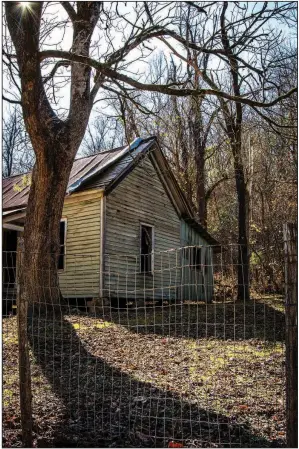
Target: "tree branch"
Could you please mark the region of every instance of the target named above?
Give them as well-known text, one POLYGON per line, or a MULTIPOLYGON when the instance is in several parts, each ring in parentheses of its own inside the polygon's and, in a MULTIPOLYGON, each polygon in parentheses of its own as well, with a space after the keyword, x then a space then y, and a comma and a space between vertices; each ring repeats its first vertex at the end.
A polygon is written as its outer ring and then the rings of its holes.
POLYGON ((2 96, 3 100, 4 100, 12 104, 15 104, 22 105, 21 101, 13 100, 8 98, 3 95, 2 96))
POLYGON ((291 90, 269 102, 259 102, 246 97, 246 95, 239 96, 235 96, 219 90, 209 89, 198 89, 184 88, 178 89, 172 88, 167 85, 148 84, 140 82, 111 68, 108 63, 101 63, 87 56, 83 56, 65 51, 55 50, 46 50, 39 53, 40 57, 40 62, 48 58, 60 58, 92 67, 109 78, 116 79, 136 88, 136 89, 162 93, 173 96, 200 96, 211 95, 216 97, 246 104, 252 107, 263 108, 268 108, 273 106, 285 99, 289 97, 298 90, 297 87, 292 88, 291 90))
POLYGON ((68 15, 72 22, 75 22, 77 18, 77 16, 76 12, 72 6, 68 1, 61 1, 61 4, 64 8, 68 14, 68 15))
POLYGON ((44 78, 44 83, 48 82, 49 80, 53 78, 55 74, 58 69, 58 68, 63 67, 68 67, 70 65, 70 61, 66 60, 62 60, 57 62, 48 76, 44 78))
POLYGON ((209 200, 212 194, 217 187, 223 182, 229 179, 229 177, 228 175, 224 175, 224 176, 214 183, 206 192, 205 196, 206 202, 209 200))

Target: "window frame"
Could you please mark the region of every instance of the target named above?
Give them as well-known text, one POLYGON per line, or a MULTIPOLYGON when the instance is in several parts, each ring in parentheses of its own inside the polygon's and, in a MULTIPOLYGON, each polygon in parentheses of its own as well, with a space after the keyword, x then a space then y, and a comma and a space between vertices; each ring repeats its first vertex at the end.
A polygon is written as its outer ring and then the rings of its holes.
MULTIPOLYGON (((62 246, 64 247, 64 253, 63 258, 64 262, 63 264, 63 268, 58 268, 58 272, 64 272, 66 268, 66 247, 67 229, 67 218, 61 218, 60 223, 63 222, 65 223, 64 228, 64 245, 62 245, 61 245, 59 240, 59 246, 60 250, 62 246)), ((60 252, 59 255, 60 257, 60 252)))
POLYGON ((139 272, 140 274, 149 275, 153 275, 154 269, 154 258, 155 238, 155 226, 151 224, 143 222, 140 222, 139 225, 140 230, 139 231, 139 251, 140 257, 139 272), (142 260, 142 256, 143 254, 141 253, 142 247, 142 226, 151 228, 152 230, 152 242, 151 261, 151 270, 149 271, 142 271, 141 260, 142 260))

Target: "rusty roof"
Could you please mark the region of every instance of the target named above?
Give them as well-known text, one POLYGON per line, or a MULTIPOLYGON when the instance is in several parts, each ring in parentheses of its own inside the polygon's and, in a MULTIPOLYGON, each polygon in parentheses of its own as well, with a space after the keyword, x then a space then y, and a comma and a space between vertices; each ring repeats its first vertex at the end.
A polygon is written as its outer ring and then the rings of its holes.
MULTIPOLYGON (((145 153, 152 148, 157 141, 155 137, 150 137, 146 139, 137 138, 129 145, 106 151, 90 156, 77 159, 74 161, 70 176, 66 195, 70 195, 76 191, 97 188, 107 190, 107 192, 119 182, 140 159, 145 153)), ((6 215, 17 212, 21 209, 25 211, 27 205, 30 187, 30 183, 31 173, 26 173, 9 177, 3 179, 2 187, 3 201, 3 215, 6 215)), ((182 218, 191 225, 206 239, 209 244, 219 244, 200 224, 193 214, 184 195, 173 176, 171 181, 185 205, 187 204, 186 215, 182 214, 182 218)))
MULTIPOLYGON (((98 183, 98 187, 104 188, 118 177, 127 167, 135 156, 147 150, 155 141, 155 137, 145 139, 137 138, 129 145, 98 153, 99 154, 81 158, 75 160, 72 168, 67 189, 67 194, 71 194, 76 191, 86 188, 92 188, 92 180, 97 177, 98 183)), ((31 173, 27 173, 9 177, 3 179, 2 188, 3 201, 2 206, 3 210, 17 209, 26 207, 29 194, 31 173)))

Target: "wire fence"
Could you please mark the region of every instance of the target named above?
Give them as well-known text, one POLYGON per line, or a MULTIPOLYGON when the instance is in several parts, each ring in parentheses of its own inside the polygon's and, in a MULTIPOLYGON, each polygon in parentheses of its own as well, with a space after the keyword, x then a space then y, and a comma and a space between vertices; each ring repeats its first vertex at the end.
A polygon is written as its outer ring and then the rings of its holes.
MULTIPOLYGON (((60 287, 64 300, 59 302, 56 292, 44 285, 37 285, 38 293, 44 288, 43 300, 35 297, 28 314, 28 334, 30 349, 34 445, 39 447, 283 447, 286 443, 285 404, 285 318, 283 295, 251 290, 249 301, 238 297, 238 245, 224 247, 192 246, 144 255, 108 254, 102 259, 96 254, 81 255, 66 254, 59 275, 60 287)), ((3 252, 3 423, 5 448, 21 446, 16 293, 18 278, 17 253, 3 252)))

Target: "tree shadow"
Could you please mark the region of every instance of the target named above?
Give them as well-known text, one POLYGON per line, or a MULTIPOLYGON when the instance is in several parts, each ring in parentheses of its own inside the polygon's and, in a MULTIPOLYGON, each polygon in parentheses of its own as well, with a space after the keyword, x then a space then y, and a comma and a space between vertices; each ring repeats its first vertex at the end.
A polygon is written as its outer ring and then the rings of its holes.
MULTIPOLYGON (((57 310, 43 309, 35 307, 28 319, 28 327, 33 358, 32 370, 33 390, 34 430, 37 437, 36 447, 167 447, 170 440, 182 441, 184 446, 197 447, 256 447, 283 446, 282 441, 270 441, 255 434, 245 419, 240 421, 236 417, 214 412, 197 401, 189 400, 187 395, 178 394, 166 387, 158 389, 154 381, 146 381, 138 378, 130 367, 125 371, 117 368, 117 361, 107 362, 104 357, 96 355, 109 350, 109 346, 99 348, 102 344, 101 338, 91 338, 79 332, 80 315, 71 323, 69 319, 69 308, 64 306, 57 310)), ((118 341, 114 342, 111 336, 111 344, 122 344, 118 341)))
POLYGON ((162 306, 147 304, 135 306, 133 302, 131 306, 121 308, 117 307, 103 309, 99 307, 96 314, 114 322, 128 327, 130 331, 147 334, 151 333, 163 335, 169 335, 174 337, 199 339, 204 338, 216 338, 222 340, 247 340, 256 339, 271 343, 285 342, 285 325, 284 302, 283 298, 279 296, 265 296, 261 298, 243 301, 214 302, 210 304, 199 302, 166 303, 162 306))

